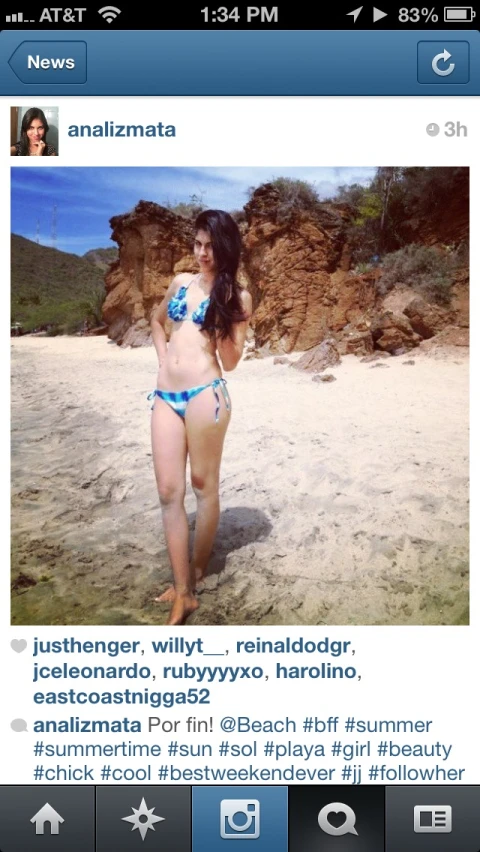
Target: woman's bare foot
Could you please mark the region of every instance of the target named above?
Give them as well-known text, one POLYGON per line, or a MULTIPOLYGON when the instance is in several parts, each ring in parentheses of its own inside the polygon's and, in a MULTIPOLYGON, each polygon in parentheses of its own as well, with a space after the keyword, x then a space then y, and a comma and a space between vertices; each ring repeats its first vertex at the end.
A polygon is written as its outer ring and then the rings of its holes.
POLYGON ((188 617, 198 608, 199 604, 193 594, 176 594, 170 613, 167 625, 183 625, 188 617))
POLYGON ((165 590, 161 595, 157 596, 154 600, 154 602, 163 603, 165 602, 170 603, 174 602, 176 596, 175 587, 172 585, 165 590))
MULTIPOLYGON (((175 587, 173 585, 168 587, 165 591, 154 599, 154 602, 161 603, 174 603, 176 595, 175 587)), ((202 591, 203 587, 203 581, 205 578, 205 572, 200 569, 194 569, 193 586, 193 592, 197 591, 198 592, 202 591)))

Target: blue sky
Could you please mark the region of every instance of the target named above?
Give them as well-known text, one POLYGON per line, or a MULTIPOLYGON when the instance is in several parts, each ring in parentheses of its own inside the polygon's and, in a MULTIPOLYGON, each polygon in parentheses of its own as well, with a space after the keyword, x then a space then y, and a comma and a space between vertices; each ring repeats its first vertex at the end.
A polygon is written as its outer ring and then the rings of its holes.
POLYGON ((336 168, 224 167, 220 168, 110 167, 47 168, 46 167, 13 167, 11 171, 12 202, 11 209, 12 232, 32 240, 36 239, 38 220, 40 233, 39 240, 42 245, 52 246, 52 212, 55 204, 57 208, 57 236, 56 247, 61 250, 81 255, 91 249, 117 245, 110 240, 109 218, 132 210, 140 199, 160 204, 189 202, 192 195, 199 196, 207 207, 229 210, 241 209, 248 199, 248 189, 279 176, 297 178, 313 183, 321 199, 335 196, 338 186, 356 183, 367 185, 375 173, 375 168, 345 167, 336 168))

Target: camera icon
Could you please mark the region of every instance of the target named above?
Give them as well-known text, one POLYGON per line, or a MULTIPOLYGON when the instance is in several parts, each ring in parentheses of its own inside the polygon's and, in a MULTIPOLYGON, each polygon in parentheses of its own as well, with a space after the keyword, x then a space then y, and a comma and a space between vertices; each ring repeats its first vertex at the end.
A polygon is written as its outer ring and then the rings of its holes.
POLYGON ((222 839, 257 839, 260 835, 260 802, 257 800, 251 800, 225 799, 220 801, 220 834, 222 839))

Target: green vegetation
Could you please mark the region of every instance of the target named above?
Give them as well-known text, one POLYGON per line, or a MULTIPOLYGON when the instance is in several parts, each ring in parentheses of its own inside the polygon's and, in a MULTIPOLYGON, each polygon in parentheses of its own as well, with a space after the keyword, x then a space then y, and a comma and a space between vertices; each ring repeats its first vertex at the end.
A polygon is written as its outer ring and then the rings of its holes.
POLYGON ((368 186, 357 184, 340 187, 336 196, 326 202, 321 201, 315 187, 304 181, 281 177, 249 190, 250 201, 254 198, 256 214, 273 218, 278 223, 293 227, 306 215, 316 218, 320 223, 327 204, 331 214, 336 208, 344 219, 347 213, 346 241, 351 255, 351 267, 355 274, 364 274, 377 267, 381 269, 382 275, 377 284, 379 294, 384 294, 396 284, 412 287, 431 301, 444 305, 449 303, 456 270, 468 264, 468 246, 451 236, 457 232, 463 240, 468 230, 469 169, 464 167, 379 167, 368 186), (443 234, 448 235, 449 245, 438 246, 443 234), (262 206, 262 192, 266 197, 266 204, 262 206), (437 243, 437 248, 427 247, 433 242, 437 243))
POLYGON ((384 295, 397 284, 408 286, 417 291, 428 300, 444 305, 448 305, 451 298, 451 290, 454 279, 455 272, 459 265, 459 258, 456 251, 447 251, 422 245, 413 244, 385 256, 382 263, 383 272, 378 284, 379 295, 384 295))
POLYGON ((101 305, 105 296, 102 266, 91 260, 43 246, 16 235, 12 235, 11 246, 11 323, 20 325, 24 333, 43 328, 50 333, 75 333, 83 328, 85 321, 91 325, 97 324, 101 319, 101 305))
MULTIPOLYGON (((321 210, 321 201, 314 186, 303 180, 280 177, 269 182, 268 186, 275 190, 278 198, 274 212, 276 223, 293 225, 301 215, 306 213, 313 215, 318 214, 321 210)), ((258 188, 253 186, 248 190, 250 199, 258 188)), ((273 213, 269 209, 269 214, 273 213)))
POLYGON ((352 210, 351 224, 348 229, 347 238, 356 272, 368 271, 373 259, 382 270, 382 275, 377 284, 379 294, 383 295, 397 284, 411 287, 430 301, 443 305, 449 304, 456 271, 460 266, 468 264, 468 246, 464 243, 432 247, 424 244, 426 237, 431 239, 444 231, 446 211, 454 209, 455 225, 463 215, 464 225, 459 231, 464 234, 468 226, 469 170, 463 167, 407 168, 381 167, 368 187, 356 185, 340 188, 337 203, 347 204, 352 210))
MULTIPOLYGON (((469 169, 464 167, 437 167, 433 168, 417 167, 402 168, 394 167, 382 167, 377 169, 375 176, 367 188, 357 184, 340 187, 338 194, 332 203, 349 206, 351 213, 351 223, 347 232, 348 243, 352 251, 352 264, 369 263, 374 255, 382 256, 416 242, 422 243, 422 234, 439 234, 445 226, 445 218, 452 205, 459 204, 463 215, 468 223, 469 169)), ((454 214, 458 217, 458 207, 454 214)))
POLYGON ((355 275, 362 275, 367 273, 374 268, 372 263, 359 262, 355 267, 353 271, 355 275))
POLYGON ((187 219, 194 219, 206 208, 201 195, 192 194, 190 197, 190 202, 181 202, 174 204, 167 202, 164 206, 172 212, 187 219))
POLYGON ((94 327, 102 324, 102 308, 105 297, 105 292, 104 287, 94 286, 89 291, 86 298, 81 304, 82 309, 84 312, 86 321, 94 327))
POLYGON ((96 265, 104 272, 105 272, 109 269, 110 265, 118 259, 118 250, 116 247, 95 249, 86 252, 83 256, 83 258, 96 265))

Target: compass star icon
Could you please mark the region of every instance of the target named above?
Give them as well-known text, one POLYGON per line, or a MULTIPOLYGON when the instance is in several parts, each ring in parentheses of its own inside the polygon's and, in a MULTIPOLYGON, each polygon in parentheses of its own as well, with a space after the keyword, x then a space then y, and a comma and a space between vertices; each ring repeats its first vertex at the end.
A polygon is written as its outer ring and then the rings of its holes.
POLYGON ((132 831, 139 830, 143 841, 149 829, 155 832, 154 824, 165 820, 165 818, 153 815, 154 807, 150 809, 147 806, 144 798, 143 797, 138 810, 132 807, 133 815, 122 818, 123 821, 131 822, 133 824, 132 831))

